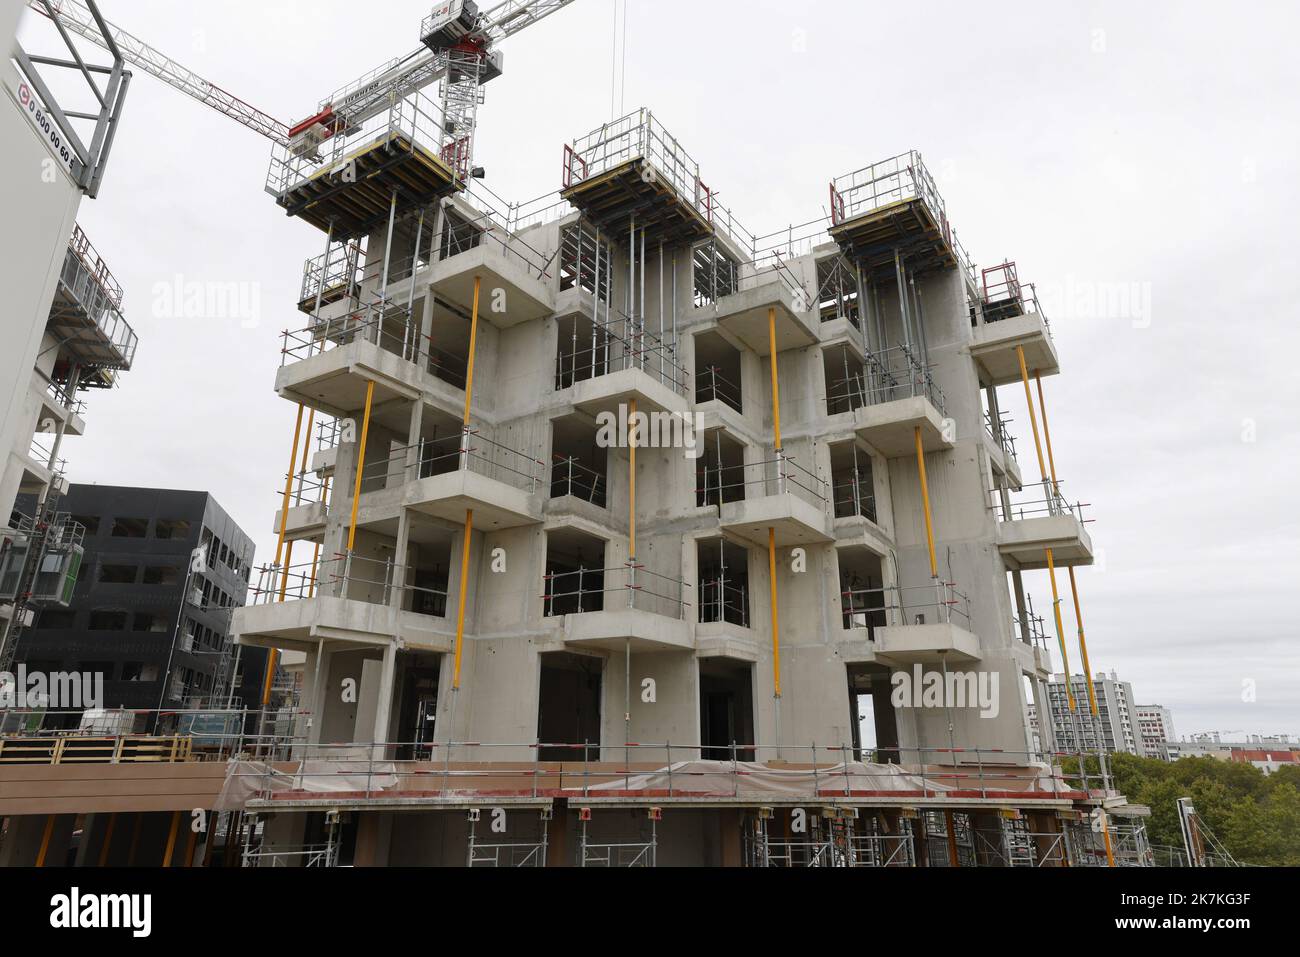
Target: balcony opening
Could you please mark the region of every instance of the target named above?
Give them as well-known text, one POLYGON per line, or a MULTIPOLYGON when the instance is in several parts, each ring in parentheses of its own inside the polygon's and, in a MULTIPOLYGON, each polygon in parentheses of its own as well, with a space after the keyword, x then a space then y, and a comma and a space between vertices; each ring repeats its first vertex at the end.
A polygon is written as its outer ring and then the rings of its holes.
POLYGON ((881 558, 866 547, 852 546, 837 549, 843 629, 868 629, 870 640, 875 640, 875 629, 886 625, 887 596, 884 587, 881 558))
POLYGON ((462 391, 466 388, 468 368, 468 347, 471 325, 471 317, 440 302, 433 312, 429 340, 419 345, 426 355, 427 371, 437 378, 462 391))
POLYGON ((601 737, 602 659, 563 652, 551 652, 540 654, 540 674, 537 736, 540 744, 538 755, 540 761, 574 761, 598 759, 601 737))
POLYGON ((547 552, 544 585, 544 613, 547 617, 603 611, 604 607, 605 575, 605 542, 597 537, 569 528, 547 532, 547 552))
POLYGON ((745 497, 746 476, 744 458, 744 446, 719 429, 708 431, 704 436, 702 454, 698 460, 696 496, 697 507, 720 506, 724 503, 743 501, 745 497))
POLYGON ((891 677, 889 669, 879 665, 849 664, 847 670, 850 711, 850 724, 855 760, 879 763, 899 763, 899 743, 896 718, 891 698, 891 677))
POLYGON ((855 328, 861 329, 860 320, 857 277, 843 255, 835 255, 817 261, 819 313, 822 323, 844 318, 855 328))
POLYGON ((406 571, 406 593, 403 597, 402 609, 414 613, 439 618, 447 617, 449 570, 452 557, 453 535, 450 531, 434 525, 416 524, 413 517, 406 571))
POLYGON ((414 457, 417 464, 414 478, 423 479, 458 471, 462 464, 462 451, 465 445, 465 438, 462 420, 426 405, 421 423, 421 435, 414 457))
POLYGON ((696 389, 695 402, 700 403, 716 400, 724 402, 738 412, 743 412, 741 381, 741 353, 723 338, 715 333, 701 333, 695 337, 695 375, 696 389))
POLYGON ((832 415, 852 411, 867 405, 864 363, 856 350, 842 344, 823 350, 823 365, 825 377, 827 414, 832 415))
POLYGON ((861 516, 873 522, 877 522, 871 455, 856 442, 851 441, 829 445, 834 516, 838 518, 861 516))
POLYGON ((747 548, 720 538, 699 541, 697 547, 699 614, 699 623, 727 623, 746 628, 750 627, 750 602, 747 548))
POLYGON ((701 757, 706 760, 731 761, 753 761, 754 728, 752 664, 724 659, 702 659, 699 666, 700 696, 701 757))
POLYGON ((693 266, 693 304, 697 308, 715 303, 724 297, 734 293, 739 289, 740 265, 721 248, 715 240, 708 240, 694 247, 692 254, 693 266))
POLYGON ((556 390, 571 388, 575 383, 588 380, 614 371, 611 367, 611 349, 619 349, 623 343, 616 342, 605 325, 596 323, 589 317, 578 315, 563 318, 557 321, 556 390))
POLYGON ((399 655, 395 685, 398 690, 397 740, 401 743, 397 755, 398 760, 428 760, 432 754, 440 678, 441 656, 436 654, 405 652, 399 655))
POLYGON ((597 444, 594 426, 583 416, 571 415, 552 420, 552 448, 550 498, 574 497, 601 507, 606 507, 607 485, 607 450, 597 444))

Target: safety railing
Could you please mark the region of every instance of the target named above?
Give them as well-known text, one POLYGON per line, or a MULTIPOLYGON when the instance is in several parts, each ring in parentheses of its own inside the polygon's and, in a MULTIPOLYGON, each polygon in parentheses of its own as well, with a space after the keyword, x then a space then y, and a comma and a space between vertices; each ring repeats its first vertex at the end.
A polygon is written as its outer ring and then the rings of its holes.
POLYGON ((69 390, 66 384, 51 380, 47 380, 46 387, 46 393, 56 404, 70 414, 79 417, 85 416, 85 402, 69 390))
POLYGON ((1020 521, 1028 519, 1055 516, 1072 516, 1081 524, 1091 523, 1093 519, 1085 518, 1084 509, 1091 507, 1088 503, 1066 501, 1060 490, 1061 483, 1049 480, 1038 483, 1027 484, 1018 492, 1009 489, 995 488, 989 491, 990 507, 1002 521, 1020 521))
POLYGON ((690 585, 686 581, 650 571, 643 563, 628 562, 621 566, 597 569, 580 568, 575 570, 548 573, 543 576, 543 614, 548 617, 612 610, 631 609, 681 620, 685 619, 690 585))
POLYGON ((637 370, 645 373, 683 397, 690 396, 690 374, 680 364, 674 347, 653 334, 638 328, 636 323, 621 317, 613 320, 589 323, 589 329, 580 330, 575 321, 568 336, 562 329, 556 357, 555 374, 555 390, 567 389, 580 382, 623 371, 637 370))
POLYGON ((1000 413, 996 422, 990 412, 986 411, 984 415, 985 430, 997 446, 1010 461, 1017 461, 1015 440, 1008 427, 1012 420, 1007 413, 1000 413))
POLYGON ((738 412, 743 412, 741 388, 738 384, 725 377, 717 366, 709 366, 696 374, 695 403, 701 403, 717 400, 723 402, 738 412))
POLYGON ((419 366, 436 377, 459 389, 466 388, 467 358, 447 352, 433 345, 431 340, 420 333, 418 319, 404 307, 396 306, 391 299, 386 303, 377 301, 361 305, 340 316, 315 320, 306 327, 282 333, 281 366, 303 361, 328 351, 361 342, 368 342, 419 366))
POLYGON ((918 199, 928 208, 934 220, 943 230, 946 238, 950 237, 944 202, 938 191, 933 178, 925 166, 919 152, 909 151, 836 178, 830 186, 832 221, 837 226, 856 217, 868 214, 896 203, 918 199))
POLYGON ((288 757, 296 735, 295 720, 310 713, 297 709, 266 711, 258 709, 215 707, 191 709, 121 709, 81 710, 14 708, 0 707, 0 765, 102 764, 215 762, 241 756, 251 759, 282 760, 288 757), (267 728, 286 727, 283 733, 268 733, 267 728))
POLYGON ((606 507, 606 476, 582 464, 576 457, 570 456, 554 455, 552 460, 550 498, 558 498, 571 496, 601 507, 606 507))
POLYGON ((94 328, 99 338, 113 353, 111 358, 103 356, 102 350, 96 350, 96 365, 125 371, 131 368, 139 338, 120 313, 122 290, 78 227, 70 241, 60 275, 60 284, 94 328))
POLYGON ((800 465, 792 454, 783 450, 774 450, 770 459, 739 465, 704 465, 698 471, 702 485, 696 489, 697 495, 703 495, 707 504, 786 494, 793 494, 818 508, 825 508, 830 500, 828 483, 817 474, 800 465))
POLYGON ((1039 317, 1050 335, 1051 331, 1050 323, 1042 309, 1033 283, 1024 283, 1019 280, 1015 262, 1008 261, 981 271, 980 287, 981 309, 984 323, 990 323, 1021 315, 1035 315, 1039 317))
MULTIPOLYGON (((339 131, 325 139, 315 149, 304 150, 297 144, 274 147, 266 179, 265 191, 279 197, 322 171, 341 163, 346 157, 359 151, 359 144, 366 146, 385 142, 392 149, 439 151, 445 138, 442 110, 433 99, 417 91, 411 91, 401 99, 391 98, 387 107, 357 126, 339 131)), ((340 123, 337 117, 328 117, 327 122, 340 123)))
POLYGON ((846 619, 850 618, 856 623, 851 627, 867 627, 874 619, 876 625, 904 626, 931 623, 955 623, 970 627, 970 601, 968 596, 958 590, 954 583, 937 580, 929 584, 914 586, 892 586, 864 589, 850 588, 841 592, 841 606, 846 619), (869 624, 855 624, 860 621, 869 624))
POLYGON ((750 627, 750 607, 748 581, 744 578, 735 579, 715 574, 701 579, 699 589, 699 611, 698 620, 700 624, 727 623, 746 628, 750 627))
POLYGON ((650 800, 729 797, 760 804, 775 794, 764 779, 774 779, 782 799, 894 798, 902 802, 917 798, 1013 803, 1018 796, 1036 802, 1046 797, 1075 802, 1098 793, 1099 775, 1063 767, 1062 760, 1078 756, 1064 752, 970 748, 878 747, 864 750, 849 742, 829 745, 734 741, 726 744, 695 741, 549 742, 537 739, 523 743, 425 742, 302 743, 294 746, 295 769, 248 763, 232 767, 229 776, 250 799, 272 802, 286 799, 357 800, 474 795, 480 788, 494 796, 634 799, 641 792, 650 800), (758 753, 780 756, 781 766, 757 764, 745 758, 758 753), (396 762, 388 755, 412 752, 417 746, 426 759, 396 762), (538 756, 538 763, 521 767, 516 756, 522 751, 538 756), (539 759, 542 753, 571 755, 562 762, 539 759), (702 752, 722 752, 724 759, 698 760, 702 752))
POLYGON ((776 261, 788 261, 811 253, 819 247, 833 242, 828 231, 830 223, 827 217, 822 217, 800 224, 792 224, 782 229, 753 238, 752 258, 755 269, 770 265, 776 261))
POLYGON ((555 257, 536 247, 518 235, 517 208, 494 192, 480 180, 470 179, 461 194, 461 199, 476 211, 468 220, 468 225, 479 232, 478 244, 486 243, 498 246, 506 258, 517 262, 530 275, 540 279, 547 278, 555 257))
POLYGON ((873 522, 877 521, 876 503, 874 493, 874 479, 869 469, 851 468, 832 472, 831 479, 833 515, 837 518, 857 516, 864 517, 873 522))
POLYGON ((875 405, 911 397, 925 397, 941 415, 946 415, 946 400, 942 390, 937 385, 929 368, 922 363, 913 350, 903 344, 877 353, 865 352, 861 377, 852 376, 836 386, 842 391, 835 393, 837 400, 846 402, 855 409, 865 405, 875 405))
POLYGON ((821 323, 843 319, 856 329, 861 330, 860 304, 858 298, 857 276, 852 266, 844 255, 838 252, 830 256, 819 259, 816 264, 818 275, 818 310, 821 323))
POLYGON ((361 259, 360 243, 354 241, 331 244, 328 251, 305 261, 299 301, 302 305, 314 304, 318 299, 324 303, 341 298, 359 298, 361 285, 365 272, 361 259))
POLYGON ((414 445, 394 446, 387 457, 366 463, 361 470, 361 487, 363 493, 395 487, 409 482, 457 471, 469 471, 532 493, 537 491, 544 475, 544 465, 539 459, 488 438, 472 426, 459 434, 438 438, 423 438, 414 445))
POLYGON ((446 618, 448 598, 447 569, 401 564, 390 559, 378 560, 347 552, 343 552, 288 566, 270 564, 259 567, 255 585, 250 585, 248 604, 254 606, 306 600, 318 597, 334 597, 386 606, 394 603, 395 594, 401 594, 399 606, 402 610, 437 618, 446 618), (416 578, 432 570, 442 582, 441 586, 415 585, 416 578))
POLYGON ((566 146, 562 182, 565 189, 638 159, 644 160, 650 167, 650 175, 656 176, 676 194, 679 200, 697 211, 709 222, 713 222, 713 196, 700 178, 699 165, 648 110, 642 108, 606 124, 566 146))

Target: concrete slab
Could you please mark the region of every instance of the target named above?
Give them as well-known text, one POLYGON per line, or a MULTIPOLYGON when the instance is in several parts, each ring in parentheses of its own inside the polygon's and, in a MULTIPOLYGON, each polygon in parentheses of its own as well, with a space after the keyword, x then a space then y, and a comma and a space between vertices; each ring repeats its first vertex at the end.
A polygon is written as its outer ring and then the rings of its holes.
POLYGON ((1022 381, 1016 347, 1023 347, 1027 369, 1031 376, 1036 372, 1043 376, 1060 374, 1059 358, 1053 341, 1042 317, 1033 312, 981 325, 974 328, 974 339, 970 351, 994 386, 1022 381))
POLYGON ((1047 549, 1052 549, 1054 565, 1063 567, 1092 565, 1094 558, 1091 541, 1081 521, 1073 513, 999 522, 997 529, 997 543, 1000 552, 1011 566, 1024 570, 1047 569, 1047 549))
POLYGON ((775 542, 778 547, 808 544, 822 544, 834 541, 835 537, 827 511, 788 493, 723 504, 720 509, 720 524, 724 530, 766 548, 768 543, 768 528, 775 529, 775 542))
POLYGON ((468 315, 472 313, 475 277, 480 279, 479 316, 499 328, 508 328, 550 315, 554 312, 555 304, 549 283, 538 277, 527 261, 492 237, 485 237, 477 247, 452 256, 433 265, 429 273, 430 284, 438 296, 455 305, 468 315), (493 307, 498 300, 505 308, 497 312, 493 307))
POLYGON ((564 640, 570 647, 593 648, 612 651, 623 651, 630 640, 632 653, 680 651, 694 651, 694 644, 686 621, 631 609, 566 615, 564 626, 564 640))
MULTIPOLYGON (((418 366, 369 341, 357 341, 283 366, 276 375, 276 391, 281 397, 335 417, 352 417, 364 408, 368 381, 376 383, 372 404, 372 418, 383 415, 385 404, 413 401, 420 395, 422 381, 425 377, 418 366)), ((404 424, 400 415, 391 424, 404 432, 409 425, 409 409, 404 424)))
MULTIPOLYGON (((286 539, 294 541, 313 540, 320 539, 324 534, 327 518, 327 508, 325 502, 314 502, 290 508, 284 530, 286 539)), ((271 531, 277 535, 280 531, 284 511, 277 509, 271 531)))
POLYGON ((542 523, 544 503, 539 493, 527 491, 473 471, 462 470, 419 480, 403 487, 403 505, 415 511, 452 522, 464 523, 466 509, 473 509, 475 528, 492 530, 542 523))
POLYGON ((318 638, 374 645, 386 645, 399 631, 397 610, 388 605, 324 596, 309 599, 248 606, 235 609, 232 615, 231 629, 240 644, 263 647, 295 648, 299 650, 314 650, 318 638))
POLYGON ((980 660, 979 642, 975 635, 952 623, 888 626, 875 629, 876 660, 895 666, 919 663, 937 663, 942 659, 951 665, 972 663, 980 660))
POLYGON ((818 341, 819 333, 814 320, 804 311, 797 309, 794 294, 782 279, 775 279, 721 298, 715 304, 694 310, 698 314, 712 313, 720 326, 760 356, 770 356, 768 319, 770 310, 776 310, 776 348, 778 352, 810 345, 818 341))
POLYGON ((856 434, 887 458, 915 456, 915 428, 921 427, 923 449, 928 452, 951 450, 955 445, 944 437, 944 418, 930 401, 922 396, 914 396, 878 404, 864 406, 854 411, 854 427, 856 434))
POLYGON ((689 411, 689 402, 669 385, 661 382, 658 377, 638 369, 626 369, 578 382, 571 387, 573 404, 579 409, 594 416, 604 412, 616 412, 635 397, 639 413, 666 412, 684 415, 689 411))

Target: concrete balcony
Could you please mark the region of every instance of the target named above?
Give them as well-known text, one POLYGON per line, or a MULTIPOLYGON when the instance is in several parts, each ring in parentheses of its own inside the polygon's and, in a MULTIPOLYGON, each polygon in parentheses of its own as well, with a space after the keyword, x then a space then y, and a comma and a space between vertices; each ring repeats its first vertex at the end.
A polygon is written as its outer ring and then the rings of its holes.
POLYGON ((944 417, 931 401, 923 396, 915 396, 862 407, 854 411, 854 430, 858 436, 887 458, 894 458, 915 455, 915 429, 921 428, 922 444, 925 453, 950 450, 955 446, 944 436, 944 417))
POLYGON ((686 614, 689 602, 687 585, 678 579, 658 574, 639 564, 635 568, 625 565, 595 573, 589 570, 548 575, 543 582, 545 610, 548 617, 564 616, 564 643, 577 648, 594 648, 611 651, 621 651, 630 646, 633 653, 693 651, 695 646, 686 614))
MULTIPOLYGON (((302 330, 285 334, 282 365, 275 380, 278 395, 334 417, 352 417, 365 407, 368 385, 373 381, 372 417, 389 424, 384 418, 385 407, 418 399, 427 378, 417 361, 418 353, 402 333, 386 327, 376 307, 367 307, 338 319, 320 320, 302 330)), ((397 413, 390 424, 401 432, 409 426, 409 411, 397 413)))
POLYGON ((1041 484, 1026 487, 1024 495, 1008 497, 1009 506, 995 499, 994 510, 999 520, 995 536, 1000 553, 1009 567, 1024 570, 1035 570, 1048 568, 1047 552, 1051 550, 1053 565, 1063 567, 1092 565, 1094 554, 1083 513, 1084 505, 1067 503, 1058 493, 1045 495, 1041 484))
POLYGON ((975 636, 955 623, 943 622, 934 624, 895 625, 876 629, 876 660, 896 666, 908 666, 919 663, 928 664, 944 662, 950 665, 966 665, 980 660, 979 642, 975 636))
POLYGON ((686 398, 675 389, 673 381, 636 368, 628 368, 575 383, 572 388, 572 400, 575 407, 594 416, 604 412, 616 413, 633 399, 637 400, 637 411, 647 413, 667 413, 684 416, 688 413, 689 404, 686 398))
POLYGON ((696 624, 695 629, 696 657, 701 658, 723 658, 736 661, 757 662, 761 656, 756 634, 749 628, 725 621, 696 624))
POLYGON ((409 509, 459 526, 464 523, 467 510, 473 509, 475 528, 495 530, 542 523, 544 514, 545 496, 543 462, 492 441, 475 430, 465 434, 437 440, 423 440, 416 445, 394 448, 386 459, 369 462, 362 470, 362 495, 358 511, 358 524, 391 533, 402 509, 409 509))
POLYGON ((486 231, 480 234, 477 245, 433 264, 428 274, 430 283, 439 298, 451 303, 466 315, 472 315, 475 278, 480 279, 479 318, 503 329, 548 316, 555 312, 555 301, 549 280, 545 274, 543 257, 520 240, 508 236, 489 222, 486 231), (497 303, 503 308, 497 312, 497 303))
MULTIPOLYGON (((768 314, 775 309, 775 328, 776 348, 778 352, 809 346, 819 341, 817 321, 807 309, 800 310, 796 298, 797 294, 783 277, 767 275, 754 278, 766 280, 721 298, 715 304, 695 310, 697 314, 712 312, 719 326, 763 358, 771 354, 768 314)), ((741 285, 756 280, 752 278, 741 285)))
POLYGON ((980 367, 988 384, 996 386, 1020 382, 1022 378, 1017 348, 1024 349, 1026 368, 1031 376, 1035 373, 1045 376, 1058 374, 1060 370, 1058 353, 1045 320, 1039 313, 1031 311, 980 324, 974 330, 970 352, 980 367))
POLYGON ((567 645, 577 648, 594 648, 611 651, 623 651, 629 644, 633 653, 685 651, 694 651, 689 625, 682 620, 632 609, 565 615, 564 640, 567 645))
POLYGON ((390 605, 323 595, 254 605, 236 609, 232 616, 231 630, 241 645, 312 651, 320 641, 343 642, 359 645, 387 646, 394 637, 401 636, 407 646, 433 651, 450 652, 454 644, 454 629, 441 625, 441 620, 400 610, 390 605))
MULTIPOLYGON (((319 501, 290 506, 288 510, 287 519, 283 526, 286 540, 294 541, 321 541, 325 532, 327 517, 327 505, 319 501)), ((281 529, 285 514, 283 510, 276 510, 272 532, 278 534, 281 529)))
POLYGON ((907 347, 898 347, 879 354, 867 354, 862 373, 844 385, 841 396, 853 408, 854 430, 865 441, 887 458, 916 455, 915 430, 920 428, 924 452, 951 450, 955 445, 945 432, 945 406, 943 394, 934 383, 929 373, 907 347))
MULTIPOLYGON (((720 525, 723 529, 762 547, 767 548, 769 529, 773 530, 776 546, 781 547, 809 544, 824 544, 835 540, 830 511, 829 489, 825 481, 798 464, 789 453, 780 453, 769 460, 744 465, 742 479, 745 498, 737 501, 723 501, 719 506, 720 525)), ((725 475, 723 483, 730 486, 736 484, 737 476, 725 475)), ((738 468, 727 472, 740 472, 738 468)))

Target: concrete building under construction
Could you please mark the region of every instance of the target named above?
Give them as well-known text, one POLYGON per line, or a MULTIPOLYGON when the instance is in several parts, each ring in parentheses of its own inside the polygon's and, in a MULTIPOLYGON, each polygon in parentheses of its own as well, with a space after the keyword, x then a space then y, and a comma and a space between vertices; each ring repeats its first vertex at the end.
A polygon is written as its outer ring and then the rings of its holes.
MULTIPOLYGON (((510 203, 484 187, 470 149, 480 85, 500 71, 490 45, 506 21, 477 19, 472 4, 451 4, 421 29, 439 85, 436 99, 408 86, 355 114, 337 105, 372 99, 386 74, 365 76, 276 146, 266 186, 282 212, 317 227, 322 247, 304 264, 297 328, 285 333, 275 390, 295 411, 275 529, 280 549, 231 623, 238 639, 300 674, 301 699, 287 732, 181 742, 161 764, 186 777, 183 807, 159 782, 167 772, 113 769, 138 803, 100 800, 84 770, 44 778, 77 812, 97 815, 76 854, 108 861, 115 814, 172 815, 165 861, 174 860, 178 816, 199 801, 217 823, 185 859, 262 864, 1056 866, 1149 863, 1140 814, 1111 789, 1104 762, 1064 771, 1054 741, 1036 749, 1025 718, 1030 701, 1046 714, 1050 627, 1069 673, 1060 572, 1068 577, 1084 674, 1089 672, 1075 569, 1094 560, 1082 510, 1064 499, 1053 459, 1043 381, 1060 372, 1057 348, 1033 290, 1010 262, 976 268, 919 153, 907 151, 830 180, 830 217, 762 236, 716 202, 715 178, 644 108, 555 146, 563 177, 538 201, 510 203), (1011 388, 1029 402, 1034 474, 1026 480, 998 396, 1011 388), (1052 594, 1048 629, 1029 603, 1027 576, 1043 572, 1052 594)), ((34 800, 0 805, 17 822, 8 855, 48 854, 66 828, 34 800)), ((1077 721, 1095 721, 1097 703, 1069 697, 1077 721)), ((23 755, 38 765, 47 745, 29 736, 23 755)))

